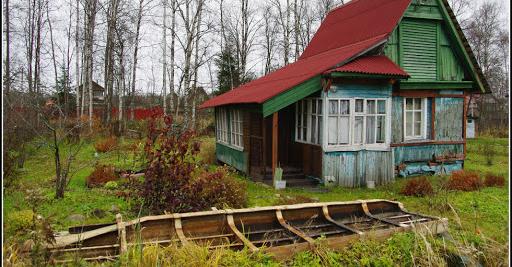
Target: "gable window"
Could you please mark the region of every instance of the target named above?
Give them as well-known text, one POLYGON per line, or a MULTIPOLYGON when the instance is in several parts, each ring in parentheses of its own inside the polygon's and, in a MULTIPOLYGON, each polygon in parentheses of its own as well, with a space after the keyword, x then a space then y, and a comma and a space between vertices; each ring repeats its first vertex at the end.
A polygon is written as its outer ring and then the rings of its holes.
POLYGON ((322 99, 318 98, 310 98, 301 100, 296 103, 296 123, 295 140, 299 142, 314 144, 321 144, 322 140, 323 124, 323 108, 322 99))
POLYGON ((243 142, 242 135, 243 137, 242 119, 242 115, 240 110, 238 109, 232 109, 234 110, 230 110, 230 118, 231 140, 231 145, 238 148, 243 148, 243 142))
POLYGON ((404 133, 405 140, 409 140, 426 139, 426 98, 404 98, 404 133))
POLYGON ((216 138, 217 142, 224 144, 237 149, 243 149, 243 113, 238 109, 234 109, 218 108, 216 112, 216 138))
POLYGON ((330 150, 338 148, 371 148, 369 147, 381 148, 385 146, 388 134, 387 131, 389 108, 387 99, 375 98, 349 98, 345 99, 341 98, 329 98, 328 103, 328 115, 327 146, 330 150))

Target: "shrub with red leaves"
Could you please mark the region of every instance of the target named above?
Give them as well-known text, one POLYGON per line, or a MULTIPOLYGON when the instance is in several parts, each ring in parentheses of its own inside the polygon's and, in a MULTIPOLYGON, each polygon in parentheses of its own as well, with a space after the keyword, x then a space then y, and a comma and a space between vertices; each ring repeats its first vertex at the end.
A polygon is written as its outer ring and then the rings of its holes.
POLYGON ((105 139, 97 141, 94 145, 95 150, 100 153, 105 153, 113 150, 113 149, 117 147, 117 138, 115 137, 110 137, 105 139))
POLYGON ((120 178, 119 177, 118 175, 117 175, 113 166, 103 165, 97 165, 94 170, 86 179, 86 184, 89 188, 90 187, 100 186, 110 181, 114 181, 120 178))
POLYGON ((484 185, 488 187, 496 186, 497 187, 503 187, 505 184, 505 179, 503 176, 499 176, 498 176, 490 173, 486 174, 484 181, 484 185))
POLYGON ((221 208, 228 206, 234 208, 246 206, 246 191, 244 186, 229 176, 224 169, 213 173, 206 173, 194 179, 193 173, 197 166, 195 159, 200 149, 199 143, 193 140, 194 132, 187 130, 180 132, 174 130, 172 117, 166 116, 163 120, 163 127, 157 127, 158 119, 155 115, 149 123, 148 135, 144 149, 148 163, 143 183, 136 190, 143 201, 145 207, 154 213, 171 212, 184 212, 204 210, 213 206, 221 208))
POLYGON ((474 191, 479 189, 484 185, 478 173, 468 171, 460 170, 458 171, 453 171, 448 181, 447 180, 446 188, 450 190, 469 191, 474 191))
POLYGON ((408 180, 405 185, 401 190, 401 194, 409 196, 417 196, 421 197, 422 196, 433 195, 434 191, 431 182, 425 177, 419 177, 421 178, 416 178, 408 180))

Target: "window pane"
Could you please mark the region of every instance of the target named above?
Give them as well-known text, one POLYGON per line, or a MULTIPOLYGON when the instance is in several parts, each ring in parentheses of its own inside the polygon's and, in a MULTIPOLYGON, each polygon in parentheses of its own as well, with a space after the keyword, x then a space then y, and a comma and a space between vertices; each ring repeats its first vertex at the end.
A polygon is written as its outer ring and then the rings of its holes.
POLYGON ((350 103, 349 100, 341 100, 340 103, 340 114, 345 115, 346 115, 350 114, 349 103, 350 103))
POLYGON ((385 141, 385 116, 378 116, 377 119, 377 133, 376 142, 379 143, 384 143, 385 141))
POLYGON ((339 143, 342 144, 348 144, 349 142, 349 137, 350 129, 349 124, 350 120, 349 117, 345 117, 345 116, 339 118, 339 124, 340 126, 338 130, 339 139, 339 143))
POLYGON ((405 129, 406 127, 406 136, 411 136, 413 135, 412 128, 412 112, 406 112, 406 124, 405 129))
POLYGON ((305 141, 307 140, 307 128, 305 127, 303 127, 302 140, 305 141))
POLYGON ((422 116, 421 112, 415 112, 414 115, 414 135, 418 136, 421 135, 421 118, 422 116))
POLYGON ((322 104, 322 100, 318 100, 318 114, 322 114, 322 110, 323 108, 322 104))
POLYGON ((333 145, 337 144, 337 117, 331 116, 328 119, 328 143, 329 145, 333 145))
POLYGON ((339 111, 338 106, 338 100, 329 100, 329 114, 338 114, 339 111))
POLYGON ((406 98, 406 110, 412 110, 413 108, 413 99, 411 98, 406 98))
POLYGON ((311 119, 312 119, 311 122, 311 141, 312 143, 316 143, 317 138, 316 137, 316 131, 317 127, 316 124, 317 118, 314 114, 311 119))
POLYGON ((354 143, 357 144, 361 144, 363 140, 363 117, 361 116, 357 116, 356 118, 355 116, 354 127, 354 143))
POLYGON ((311 111, 312 113, 316 113, 316 101, 314 98, 311 102, 311 111))
POLYGON ((386 112, 386 101, 384 100, 378 100, 378 114, 385 114, 386 112))
POLYGON ((376 109, 375 100, 367 100, 367 114, 374 114, 376 113, 376 109))
POLYGON ((366 142, 367 144, 371 144, 375 143, 375 126, 376 128, 375 121, 375 116, 369 116, 365 119, 367 119, 366 124, 366 142))
POLYGON ((417 110, 421 110, 422 108, 422 99, 420 98, 415 98, 414 101, 414 109, 417 110))
POLYGON ((355 112, 363 112, 364 100, 362 99, 356 99, 355 102, 355 112))

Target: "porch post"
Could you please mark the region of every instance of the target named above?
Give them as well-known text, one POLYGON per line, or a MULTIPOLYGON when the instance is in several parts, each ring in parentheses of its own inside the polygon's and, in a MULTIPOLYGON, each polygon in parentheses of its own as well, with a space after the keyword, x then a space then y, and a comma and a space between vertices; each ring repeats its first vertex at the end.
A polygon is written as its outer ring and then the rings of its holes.
POLYGON ((278 156, 278 112, 274 112, 273 114, 272 129, 272 177, 274 183, 275 170, 277 166, 278 156))

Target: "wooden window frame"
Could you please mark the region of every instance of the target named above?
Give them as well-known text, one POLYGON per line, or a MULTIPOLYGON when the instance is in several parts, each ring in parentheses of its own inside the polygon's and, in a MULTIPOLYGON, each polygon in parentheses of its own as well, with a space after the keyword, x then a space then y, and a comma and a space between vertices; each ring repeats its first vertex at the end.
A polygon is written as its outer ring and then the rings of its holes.
POLYGON ((325 125, 324 120, 324 98, 315 97, 313 98, 305 98, 300 100, 296 102, 295 107, 295 142, 307 144, 320 146, 321 144, 320 140, 323 141, 323 132, 325 132, 324 126, 322 124, 322 136, 318 131, 319 122, 325 125), (316 117, 316 142, 312 142, 312 117, 316 117), (314 114, 312 111, 312 103, 314 100, 316 103, 316 111, 314 114), (322 109, 322 113, 318 113, 319 102, 321 102, 322 109), (299 114, 299 104, 301 108, 301 112, 299 114), (304 135, 304 129, 306 129, 306 135, 304 135), (299 130, 300 132, 300 139, 299 136, 299 130), (299 127, 299 121, 301 122, 299 127))
POLYGON ((427 140, 427 109, 428 97, 403 97, 403 138, 404 142, 413 141, 420 141, 427 140), (421 135, 414 135, 414 121, 415 123, 414 114, 416 112, 421 112, 421 119, 422 119, 420 127, 421 135), (413 135, 407 135, 407 112, 413 112, 412 120, 413 118, 412 127, 413 135), (414 99, 421 99, 422 106, 421 109, 414 109, 414 99), (412 99, 413 105, 413 110, 407 110, 407 99, 412 99))
POLYGON ((228 136, 229 136, 228 126, 227 119, 227 110, 224 108, 218 108, 216 114, 216 140, 217 142, 225 145, 229 145, 229 140, 228 136))
POLYGON ((229 117, 230 123, 230 128, 229 126, 230 131, 229 136, 230 134, 230 141, 229 143, 230 147, 240 150, 243 150, 244 146, 243 141, 243 120, 242 111, 239 109, 231 109, 229 110, 230 114, 230 119, 229 117))

